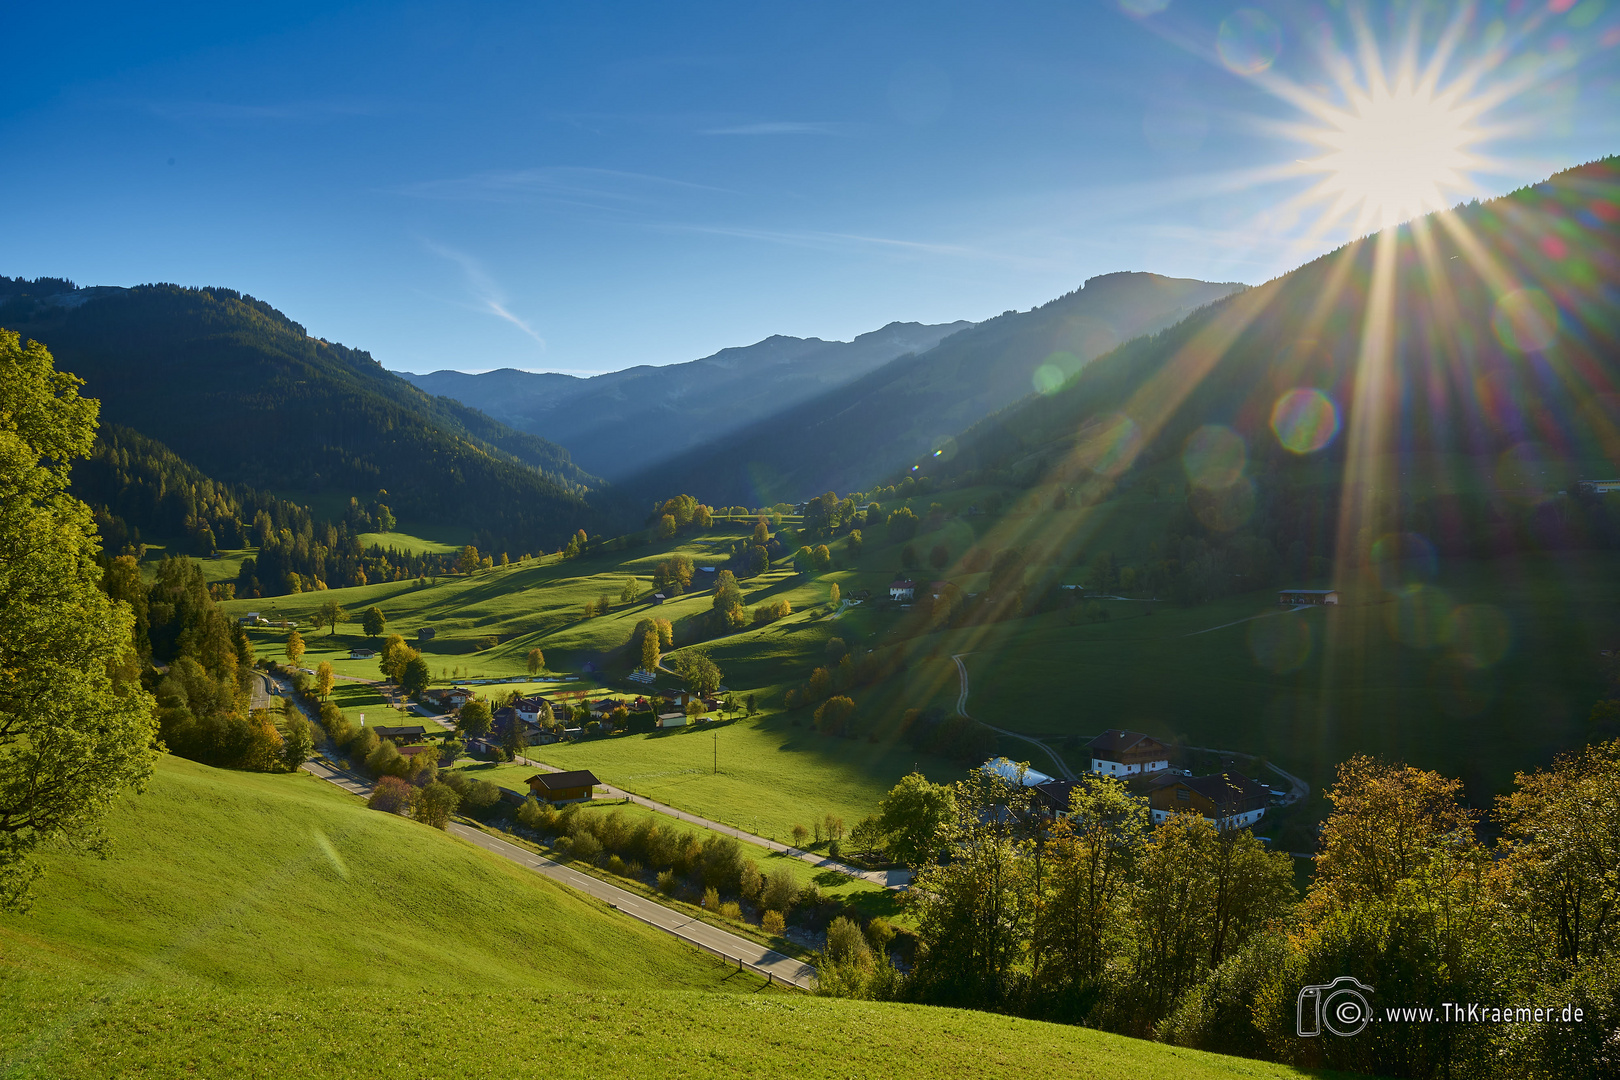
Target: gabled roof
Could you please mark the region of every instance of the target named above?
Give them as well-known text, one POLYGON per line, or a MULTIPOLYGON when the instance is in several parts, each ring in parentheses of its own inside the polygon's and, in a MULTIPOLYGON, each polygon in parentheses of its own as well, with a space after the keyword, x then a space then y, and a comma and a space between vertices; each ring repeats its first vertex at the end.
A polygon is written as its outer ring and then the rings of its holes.
POLYGON ((1209 776, 1180 778, 1180 783, 1201 794, 1217 806, 1221 807, 1254 799, 1269 799, 1271 792, 1269 788, 1239 773, 1228 772, 1209 776))
POLYGON ((379 738, 396 739, 402 737, 419 737, 426 734, 426 728, 419 725, 409 725, 405 726, 375 726, 373 730, 379 738))
POLYGON ((549 791, 562 790, 596 786, 600 781, 587 769, 555 773, 539 773, 529 778, 527 782, 532 785, 537 785, 549 791))
POLYGON ((1122 754, 1135 749, 1141 751, 1156 748, 1163 748, 1164 744, 1142 733, 1117 729, 1108 729, 1087 744, 1090 749, 1097 752, 1096 756, 1106 758, 1108 754, 1122 754))
POLYGON ((915 588, 915 581, 908 579, 897 579, 891 582, 890 588, 915 588))

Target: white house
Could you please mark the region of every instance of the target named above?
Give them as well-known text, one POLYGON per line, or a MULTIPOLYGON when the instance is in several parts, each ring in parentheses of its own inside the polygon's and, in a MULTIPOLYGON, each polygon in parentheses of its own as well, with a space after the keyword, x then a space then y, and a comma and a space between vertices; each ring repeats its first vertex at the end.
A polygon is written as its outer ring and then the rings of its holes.
POLYGON ((915 590, 915 582, 908 579, 899 579, 892 582, 889 588, 891 600, 900 601, 909 601, 914 598, 915 590))
POLYGON ((1090 771, 1097 774, 1124 777, 1157 773, 1169 769, 1169 750, 1167 746, 1145 734, 1117 729, 1109 729, 1088 744, 1091 752, 1090 771))

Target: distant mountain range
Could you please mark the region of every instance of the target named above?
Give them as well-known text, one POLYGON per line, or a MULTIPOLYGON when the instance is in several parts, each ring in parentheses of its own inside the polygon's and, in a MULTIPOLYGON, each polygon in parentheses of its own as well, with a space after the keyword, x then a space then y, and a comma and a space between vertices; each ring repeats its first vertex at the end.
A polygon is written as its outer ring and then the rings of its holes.
POLYGON ((396 373, 426 392, 454 399, 514 428, 568 447, 581 466, 612 481, 633 475, 671 456, 724 438, 741 428, 850 382, 903 355, 925 352, 972 323, 962 321, 933 325, 896 322, 846 342, 776 335, 746 347, 729 348, 702 359, 665 366, 638 366, 589 378, 503 369, 477 374, 443 370, 424 375, 396 373))
POLYGON ((896 468, 922 458, 983 417, 1039 390, 1052 390, 1122 342, 1171 326, 1201 307, 1243 290, 1245 286, 1126 272, 1091 278, 1082 288, 1028 312, 1011 312, 951 335, 930 350, 897 358, 865 375, 691 450, 658 461, 637 475, 618 480, 617 487, 632 500, 683 490, 716 505, 760 505, 809 497, 826 490, 863 490, 896 468))

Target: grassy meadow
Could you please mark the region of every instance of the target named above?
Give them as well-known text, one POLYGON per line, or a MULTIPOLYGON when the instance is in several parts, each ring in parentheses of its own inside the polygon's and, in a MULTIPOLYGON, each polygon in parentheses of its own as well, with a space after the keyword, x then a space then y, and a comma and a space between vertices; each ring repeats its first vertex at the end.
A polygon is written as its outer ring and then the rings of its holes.
MULTIPOLYGON (((795 609, 787 619, 704 642, 734 693, 756 695, 760 716, 721 729, 722 769, 713 776, 711 740, 694 733, 627 737, 546 748, 546 761, 591 768, 611 783, 773 836, 831 811, 853 822, 913 763, 938 780, 962 775, 962 764, 925 759, 896 737, 897 718, 908 708, 955 709, 960 686, 952 655, 962 652, 973 684, 967 710, 978 720, 1045 738, 1084 768, 1083 740, 1108 727, 1132 727, 1168 740, 1262 755, 1322 789, 1340 761, 1358 752, 1379 754, 1462 777, 1477 805, 1507 787, 1515 770, 1533 767, 1583 741, 1584 716, 1604 689, 1598 654, 1620 642, 1620 558, 1581 552, 1480 562, 1443 559, 1399 594, 1360 578, 1337 582, 1345 603, 1335 610, 1278 614, 1273 591, 1228 597, 1195 608, 1119 599, 902 639, 904 614, 870 602, 832 618, 825 607, 830 584, 880 597, 897 571, 922 582, 945 576, 969 594, 989 589, 988 575, 959 569, 968 548, 1022 547, 1067 583, 1083 582, 1089 565, 1105 550, 1126 562, 1156 542, 1181 499, 1171 463, 1100 503, 1052 508, 1023 493, 972 487, 885 505, 910 505, 925 523, 912 544, 924 560, 936 544, 945 547, 950 565, 901 571, 901 548, 874 526, 858 559, 837 539, 832 573, 799 576, 784 568, 741 582, 749 606, 785 596, 795 609), (876 742, 825 739, 809 730, 809 712, 783 713, 782 694, 806 679, 835 635, 855 652, 905 640, 908 659, 898 675, 853 693, 862 715, 876 722, 876 742), (966 513, 1000 498, 1001 515, 966 513)), ((595 550, 568 562, 552 556, 422 585, 400 582, 226 605, 228 610, 307 616, 327 595, 337 597, 354 616, 374 603, 424 652, 436 679, 522 676, 528 649, 542 647, 550 672, 584 673, 567 689, 628 688, 616 680, 632 666, 621 647, 642 617, 670 618, 680 643, 702 638, 712 595, 704 590, 654 605, 648 597, 653 566, 676 552, 700 565, 725 565, 713 553, 746 533, 745 523, 720 520, 710 532, 619 552, 595 550), (615 599, 608 613, 585 619, 584 604, 605 594, 615 599), (617 603, 626 578, 634 578, 641 600, 617 603), (434 641, 415 642, 422 625, 436 629, 434 641)), ((305 632, 308 665, 329 658, 339 673, 376 679, 376 661, 347 659, 351 646, 374 645, 352 622, 305 632)), ((1001 753, 1045 763, 1029 744, 1003 739, 1001 753)), ((254 631, 261 655, 280 655, 280 633, 254 631)), ((1428 470, 1437 486, 1449 473, 1441 462, 1428 470)))
POLYGON ((146 793, 128 796, 109 821, 112 855, 104 861, 60 851, 48 854, 33 913, 0 915, 0 1075, 37 1080, 87 1077, 468 1077, 844 1076, 857 1056, 864 1070, 943 1078, 1003 1069, 1059 1068, 1106 1080, 1170 1071, 1196 1080, 1302 1076, 1299 1070, 1161 1046, 1081 1029, 956 1010, 813 998, 777 989, 443 833, 365 808, 360 801, 308 776, 226 773, 166 756, 146 793))

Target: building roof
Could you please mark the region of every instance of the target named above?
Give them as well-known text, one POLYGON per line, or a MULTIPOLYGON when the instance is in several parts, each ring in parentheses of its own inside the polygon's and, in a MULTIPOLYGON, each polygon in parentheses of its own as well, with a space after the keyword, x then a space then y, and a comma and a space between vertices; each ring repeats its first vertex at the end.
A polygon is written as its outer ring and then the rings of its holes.
POLYGON ((1296 589, 1291 588, 1279 590, 1279 594, 1296 595, 1330 595, 1336 593, 1338 590, 1330 589, 1296 589))
POLYGON ((1236 772, 1227 772, 1208 776, 1179 778, 1181 783, 1207 798, 1219 808, 1256 799, 1269 799, 1271 792, 1270 788, 1236 772))
POLYGON ((989 760, 980 768, 984 771, 997 775, 1012 783, 1021 783, 1026 787, 1034 787, 1051 781, 1055 778, 1031 768, 1024 768, 1021 775, 1019 765, 1004 757, 997 757, 989 760))
POLYGON ((891 582, 890 588, 915 588, 915 581, 908 579, 897 579, 891 582))
POLYGON ((372 729, 380 738, 395 739, 405 737, 420 737, 426 735, 426 728, 420 725, 409 725, 405 726, 377 726, 372 729))
POLYGON ((1108 729, 1088 743, 1088 747, 1099 757, 1106 759, 1108 754, 1121 754, 1136 750, 1140 752, 1157 748, 1164 748, 1164 744, 1142 733, 1117 729, 1108 729))
POLYGON ((538 773, 528 779, 529 785, 537 785, 548 791, 564 790, 595 786, 600 782, 590 770, 574 770, 560 773, 538 773))

